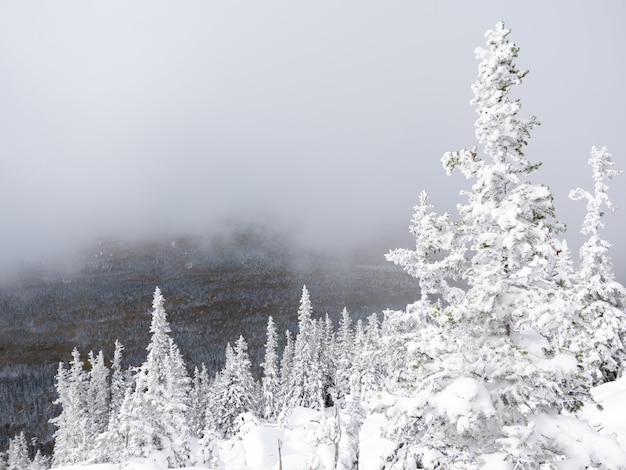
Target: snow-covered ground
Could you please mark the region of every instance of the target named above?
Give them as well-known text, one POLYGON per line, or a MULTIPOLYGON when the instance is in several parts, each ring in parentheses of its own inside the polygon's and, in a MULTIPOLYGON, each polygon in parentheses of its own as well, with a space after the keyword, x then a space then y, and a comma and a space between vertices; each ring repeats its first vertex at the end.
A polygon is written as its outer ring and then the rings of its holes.
MULTIPOLYGON (((299 470, 313 467, 317 461, 318 468, 333 469, 335 456, 334 440, 340 440, 334 432, 334 418, 328 409, 326 414, 302 408, 298 408, 292 412, 282 429, 275 425, 262 425, 250 424, 247 432, 240 438, 225 442, 220 447, 220 457, 222 468, 230 470, 273 470, 279 468, 279 445, 283 470, 299 470)), ((620 445, 626 450, 626 376, 616 381, 599 386, 592 391, 597 404, 585 406, 581 413, 601 434, 615 434, 620 445)), ((360 436, 360 468, 367 470, 380 468, 380 458, 391 443, 379 435, 380 415, 370 415, 363 424, 360 436)), ((111 464, 101 464, 58 467, 66 470, 160 470, 167 467, 158 461, 136 460, 121 465, 111 464)), ((196 466, 187 469, 201 469, 209 467, 196 466)))

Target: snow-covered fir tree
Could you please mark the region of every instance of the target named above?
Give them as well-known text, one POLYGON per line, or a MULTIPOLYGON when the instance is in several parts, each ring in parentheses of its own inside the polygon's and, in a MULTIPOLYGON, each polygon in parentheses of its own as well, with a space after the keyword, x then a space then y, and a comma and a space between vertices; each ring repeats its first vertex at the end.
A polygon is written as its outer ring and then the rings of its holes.
POLYGON ((334 383, 335 366, 335 354, 334 347, 335 339, 333 322, 327 313, 325 317, 317 319, 315 331, 316 335, 315 346, 316 351, 314 357, 319 366, 316 372, 316 380, 319 388, 323 403, 321 408, 332 405, 334 401, 334 396, 336 395, 334 383))
MULTIPOLYGON (((408 315, 413 316, 414 340, 405 343, 406 359, 411 359, 411 372, 385 401, 384 411, 391 419, 396 448, 389 454, 390 468, 478 468, 490 456, 509 468, 550 467, 561 461, 581 458, 572 451, 572 442, 557 441, 551 437, 575 418, 561 414, 578 408, 587 397, 588 384, 574 353, 560 347, 561 338, 575 318, 572 312, 556 301, 554 293, 559 281, 555 268, 561 248, 556 236, 563 228, 555 219, 551 192, 544 186, 530 183, 527 178, 540 166, 527 160, 524 151, 536 120, 520 118, 521 101, 510 98, 511 87, 520 84, 526 72, 518 70, 515 61, 519 49, 507 39, 510 32, 502 22, 486 33, 487 48, 478 48, 479 77, 472 87, 477 108, 476 136, 485 156, 481 159, 477 148, 444 154, 443 163, 448 174, 457 168, 474 183, 464 194, 469 201, 459 205, 460 221, 450 222, 448 216, 434 216, 423 193, 411 228, 416 236, 416 251, 396 250, 388 258, 419 278, 426 294, 436 294, 446 301, 433 303, 423 292, 421 301, 407 308, 408 315), (465 290, 450 287, 458 280, 465 290)), ((610 455, 585 456, 592 465, 615 465, 610 455)), ((402 325, 407 315, 400 313, 389 321, 402 325)), ((592 434, 596 433, 583 422, 581 429, 592 434)), ((399 335, 411 336, 410 330, 400 328, 399 335)))
POLYGON ((95 448, 93 452, 93 460, 96 462, 106 462, 111 460, 111 455, 119 454, 124 446, 122 438, 123 434, 120 429, 120 413, 126 392, 129 388, 127 381, 127 373, 122 368, 121 363, 124 346, 117 340, 115 340, 114 355, 110 373, 111 378, 107 420, 105 428, 96 438, 95 448))
POLYGON ((243 337, 239 337, 234 349, 228 344, 226 348, 226 362, 224 367, 216 377, 210 412, 205 432, 206 436, 215 431, 222 437, 231 437, 237 433, 242 422, 241 415, 247 412, 256 413, 258 392, 250 369, 251 365, 247 351, 248 347, 243 337))
POLYGON ((31 463, 28 453, 28 445, 24 433, 22 432, 10 440, 7 456, 7 470, 26 470, 30 467, 31 463))
POLYGON ((429 203, 427 193, 423 190, 420 196, 420 205, 416 206, 410 230, 416 239, 415 250, 401 248, 390 251, 386 256, 387 260, 403 267, 408 274, 418 279, 419 287, 422 301, 427 301, 431 295, 438 296, 449 302, 457 301, 462 295, 462 291, 453 284, 463 277, 463 267, 466 263, 464 255, 465 246, 460 239, 460 225, 449 221, 449 214, 439 215, 432 210, 433 206, 429 203))
POLYGON ((303 286, 298 315, 298 332, 294 343, 293 366, 290 372, 289 380, 286 384, 284 405, 289 409, 299 406, 322 409, 324 405, 324 381, 322 365, 319 360, 321 335, 315 321, 312 317, 312 307, 309 293, 305 285, 303 286))
POLYGON ((265 353, 263 362, 261 366, 263 370, 262 383, 263 417, 267 419, 274 419, 278 414, 280 384, 279 369, 277 350, 278 345, 277 338, 277 330, 274 322, 272 316, 269 316, 266 331, 265 353))
POLYGON ((109 377, 109 370, 105 364, 103 352, 101 350, 97 356, 90 352, 88 358, 91 367, 88 373, 87 400, 87 414, 88 426, 86 439, 87 441, 87 451, 92 458, 97 445, 97 440, 100 435, 106 431, 109 420, 109 410, 110 388, 108 379, 109 377))
POLYGON ((200 369, 197 367, 194 368, 194 375, 192 381, 192 385, 190 393, 190 406, 188 416, 188 421, 192 435, 196 437, 201 437, 206 424, 206 411, 209 406, 210 389, 211 385, 206 366, 203 362, 200 369))
POLYGON ((163 456, 171 467, 180 467, 189 461, 189 433, 186 426, 187 398, 189 382, 177 347, 169 336, 170 330, 164 306, 164 299, 158 286, 155 290, 152 305, 151 340, 147 348, 147 358, 137 371, 134 390, 126 395, 120 414, 124 446, 121 455, 152 458, 156 453, 163 456), (179 390, 173 390, 176 385, 181 386, 179 390))
POLYGON ((591 167, 594 184, 593 194, 578 187, 569 193, 572 200, 587 200, 587 211, 581 232, 589 237, 580 249, 580 265, 575 275, 574 290, 580 310, 582 334, 573 338, 573 348, 579 352, 587 370, 591 371, 594 385, 615 379, 620 374, 626 355, 624 344, 626 340, 626 316, 623 311, 626 304, 626 292, 623 286, 616 280, 609 251, 611 244, 600 237, 600 231, 604 226, 602 220, 605 209, 616 210, 608 195, 608 181, 621 172, 614 170, 611 155, 606 148, 598 149, 594 147, 591 152, 589 163, 591 167))
POLYGON ((340 317, 336 341, 335 353, 336 359, 336 363, 335 376, 334 380, 335 384, 336 396, 340 403, 344 403, 345 396, 349 394, 350 388, 350 377, 352 373, 354 350, 354 337, 351 325, 352 321, 348 312, 347 308, 344 308, 340 317))
POLYGON ((116 339, 114 349, 114 354, 111 369, 110 403, 109 416, 116 416, 122 405, 127 387, 126 373, 123 369, 121 364, 124 347, 120 341, 116 339))
POLYGON ((27 468, 30 470, 46 470, 50 468, 50 460, 47 456, 43 455, 41 451, 38 449, 35 454, 31 462, 27 468))
POLYGON ((290 395, 289 395, 291 376, 293 369, 294 345, 293 338, 290 331, 288 329, 285 333, 285 344, 280 363, 280 377, 279 400, 278 408, 280 412, 278 416, 280 421, 285 418, 289 403, 290 395))
POLYGON ((59 364, 56 380, 56 389, 58 397, 55 403, 61 407, 61 413, 50 421, 57 428, 54 435, 55 444, 53 459, 55 465, 75 464, 89 460, 90 456, 87 451, 89 445, 87 441, 88 431, 88 416, 87 399, 88 379, 83 367, 83 362, 80 358, 80 354, 75 347, 72 352, 72 359, 69 364, 69 369, 65 369, 64 364, 59 364))

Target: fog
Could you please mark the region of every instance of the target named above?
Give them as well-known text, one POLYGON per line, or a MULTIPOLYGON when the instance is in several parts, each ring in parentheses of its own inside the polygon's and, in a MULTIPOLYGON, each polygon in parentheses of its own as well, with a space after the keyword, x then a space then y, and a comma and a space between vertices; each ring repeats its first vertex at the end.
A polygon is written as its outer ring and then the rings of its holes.
MULTIPOLYGON (((521 47, 518 65, 531 71, 517 94, 523 101, 523 116, 536 115, 543 125, 534 131, 527 155, 544 166, 532 179, 553 189, 559 219, 568 225, 567 238, 575 254, 582 240, 578 233, 585 212, 584 203, 568 201, 568 190, 578 186, 593 189, 587 160, 592 145, 609 147, 618 168, 626 170, 624 64, 626 3, 620 2, 461 2, 277 1, 255 2, 227 1, 63 1, 0 2, 0 258, 5 268, 69 252, 104 237, 131 238, 207 232, 229 224, 261 224, 292 235, 303 246, 320 249, 346 250, 372 240, 411 243, 406 231, 421 189, 427 189, 439 211, 453 211, 467 182, 458 176, 446 177, 439 160, 445 151, 475 146, 471 84, 478 74, 473 49, 484 44, 484 31, 502 19, 513 31, 510 38, 521 47)), ((626 274, 622 238, 626 205, 625 174, 614 181, 609 195, 623 211, 607 215, 604 236, 616 245, 612 253, 618 272, 626 274)))

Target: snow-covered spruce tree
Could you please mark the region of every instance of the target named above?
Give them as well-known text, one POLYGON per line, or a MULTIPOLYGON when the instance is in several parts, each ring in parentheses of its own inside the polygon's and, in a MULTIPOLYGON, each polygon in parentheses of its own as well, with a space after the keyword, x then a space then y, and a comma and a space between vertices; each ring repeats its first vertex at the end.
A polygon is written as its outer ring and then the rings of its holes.
POLYGON ((57 428, 54 434, 55 445, 53 455, 53 463, 57 466, 74 464, 87 461, 90 457, 87 452, 88 444, 88 425, 87 396, 88 380, 87 375, 83 368, 83 362, 80 358, 80 354, 75 347, 72 352, 72 359, 69 364, 69 369, 65 369, 64 364, 60 362, 56 378, 56 389, 58 397, 55 403, 61 406, 61 413, 50 421, 57 428))
POLYGON ((248 412, 255 413, 257 406, 257 389, 250 369, 251 365, 247 351, 247 344, 241 335, 234 349, 228 344, 226 348, 226 362, 224 367, 216 377, 210 412, 208 416, 207 428, 205 430, 205 435, 210 435, 216 431, 222 437, 229 438, 238 433, 241 422, 241 414, 248 412))
POLYGON ((289 394, 290 390, 291 376, 293 369, 294 343, 290 330, 285 331, 285 344, 280 363, 280 385, 278 399, 278 419, 280 423, 283 423, 284 418, 286 418, 288 411, 290 395, 289 394))
POLYGON ((263 370, 262 383, 263 417, 266 419, 275 419, 278 414, 279 394, 280 385, 278 357, 277 354, 277 331, 272 317, 269 315, 266 333, 265 354, 263 363, 261 365, 263 370))
POLYGON ((9 447, 7 455, 7 470, 27 470, 31 464, 28 454, 28 445, 23 432, 9 440, 9 447))
POLYGON ((127 393, 120 413, 120 423, 124 445, 122 456, 132 457, 165 458, 170 467, 179 468, 189 461, 189 432, 186 424, 187 400, 189 382, 178 350, 169 335, 170 329, 164 306, 164 299, 158 286, 154 291, 152 318, 150 330, 152 334, 146 361, 139 367, 135 380, 135 388, 131 393, 127 393), (176 390, 177 385, 182 388, 176 390))
POLYGON ((428 201, 428 194, 423 190, 420 196, 420 204, 415 207, 415 211, 410 228, 411 233, 416 237, 416 245, 414 250, 401 248, 393 250, 386 255, 387 260, 403 267, 408 274, 418 279, 422 302, 427 302, 431 295, 440 296, 445 300, 452 303, 462 297, 462 292, 458 287, 454 287, 453 282, 462 278, 463 269, 466 264, 464 254, 465 247, 460 236, 461 226, 450 221, 448 214, 439 215, 432 211, 433 207, 428 201))
POLYGON ((289 380, 286 384, 287 388, 284 392, 284 405, 289 409, 299 406, 317 409, 324 409, 324 384, 322 367, 319 360, 320 346, 320 337, 316 323, 312 318, 312 308, 309 293, 305 285, 303 286, 298 315, 298 332, 294 344, 293 365, 290 371, 289 380))
POLYGON ((195 366, 190 395, 190 404, 188 421, 190 424, 190 429, 193 436, 198 438, 201 437, 206 424, 206 411, 209 405, 210 389, 211 385, 206 366, 203 362, 200 369, 195 366))
POLYGON ((626 354, 624 344, 626 340, 626 316, 623 311, 626 306, 626 290, 615 278, 612 262, 608 252, 611 247, 610 243, 600 237, 600 231, 604 226, 602 219, 605 207, 610 210, 616 210, 608 196, 608 181, 620 173, 613 168, 611 155, 606 148, 598 149, 593 146, 589 160, 594 182, 594 193, 578 188, 569 193, 572 200, 587 200, 587 211, 581 232, 589 237, 580 250, 580 265, 575 275, 574 290, 579 305, 582 327, 582 334, 574 340, 572 347, 579 352, 587 370, 591 371, 595 384, 613 380, 621 373, 626 354))
POLYGON ((354 349, 354 337, 351 325, 351 319, 347 308, 343 308, 339 324, 336 339, 335 353, 336 361, 335 376, 334 380, 335 384, 336 397, 342 406, 345 405, 345 397, 349 394, 350 388, 350 377, 352 373, 354 349))
POLYGON ((90 460, 94 460, 96 448, 98 447, 97 441, 99 436, 106 431, 109 420, 109 410, 110 388, 108 379, 109 375, 109 370, 105 364, 103 352, 101 350, 97 356, 90 352, 88 358, 91 368, 88 373, 87 400, 88 429, 87 444, 87 449, 90 456, 90 460))
MULTIPOLYGON (((434 216, 424 196, 411 226, 416 235, 416 252, 392 251, 389 258, 419 278, 425 293, 441 296, 446 303, 432 303, 427 296, 397 315, 403 320, 399 321, 389 312, 385 320, 402 328, 407 314, 415 317, 414 341, 407 344, 405 357, 411 359, 407 375, 377 406, 392 420, 392 434, 397 446, 389 456, 388 468, 480 468, 488 460, 501 462, 501 468, 555 468, 567 461, 574 468, 593 466, 624 469, 625 455, 613 440, 599 437, 588 425, 562 412, 576 409, 588 396, 588 383, 582 378, 575 355, 560 347, 562 335, 572 321, 573 313, 560 302, 561 276, 556 270, 561 245, 555 237, 563 229, 555 219, 551 192, 544 186, 530 183, 527 178, 539 167, 525 158, 524 151, 536 120, 519 118, 520 102, 509 97, 512 86, 519 85, 526 74, 514 65, 519 49, 508 41, 509 30, 501 23, 486 33, 487 48, 478 48, 479 77, 472 87, 477 108, 476 135, 485 155, 482 159, 477 148, 444 154, 443 163, 448 173, 458 168, 474 184, 465 192, 467 203, 459 205, 460 221, 451 223, 447 216, 434 216), (611 448, 611 453, 597 448, 589 454, 575 447, 577 437, 563 430, 571 429, 611 448), (450 288, 456 280, 462 281, 463 290, 450 288), (442 250, 439 259, 434 257, 435 250, 442 250)), ((401 330, 397 337, 410 336, 411 331, 401 330)))
POLYGON ((44 456, 40 450, 38 449, 34 456, 32 461, 27 468, 29 470, 46 470, 50 468, 50 460, 48 456, 44 456))
POLYGON ((324 406, 332 406, 336 395, 335 386, 335 373, 336 369, 335 350, 335 337, 334 326, 330 316, 326 313, 324 319, 318 319, 317 324, 317 334, 318 338, 317 345, 317 359, 320 365, 320 375, 322 391, 322 395, 324 402, 324 406))
POLYGON ((114 356, 110 373, 111 377, 110 392, 108 410, 108 419, 105 430, 97 436, 93 456, 95 462, 111 462, 111 456, 121 455, 124 444, 122 438, 123 434, 120 429, 120 413, 126 392, 129 387, 127 379, 127 372, 122 369, 121 365, 122 355, 124 347, 117 339, 115 343, 114 356))
POLYGON ((113 361, 111 367, 111 382, 110 405, 109 416, 116 416, 122 405, 127 387, 126 373, 123 369, 121 364, 124 347, 118 340, 115 340, 115 344, 113 361))
POLYGON ((167 374, 166 379, 166 395, 163 410, 166 416, 166 420, 172 432, 172 455, 169 460, 177 465, 184 466, 188 461, 190 450, 189 444, 191 435, 191 430, 188 421, 188 414, 190 406, 190 400, 191 382, 181 353, 172 338, 169 337, 169 353, 166 357, 167 374))

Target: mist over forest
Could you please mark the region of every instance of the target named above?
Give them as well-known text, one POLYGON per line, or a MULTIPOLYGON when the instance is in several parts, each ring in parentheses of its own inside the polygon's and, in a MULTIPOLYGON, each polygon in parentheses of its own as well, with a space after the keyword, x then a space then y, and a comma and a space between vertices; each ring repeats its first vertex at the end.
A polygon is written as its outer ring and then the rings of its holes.
MULTIPOLYGON (((536 8, 487 0, 476 6, 456 1, 450 8, 437 5, 334 3, 295 5, 282 1, 240 9, 234 5, 189 1, 184 8, 173 8, 166 2, 109 2, 95 5, 66 0, 53 4, 7 3, 0 6, 0 193, 3 230, 0 234, 1 271, 10 273, 23 264, 70 257, 100 241, 208 235, 235 227, 265 226, 310 250, 348 251, 376 240, 391 240, 381 251, 411 243, 406 226, 422 189, 427 189, 436 207, 455 214, 458 192, 466 183, 460 174, 444 179, 440 160, 445 151, 470 145, 474 140, 470 85, 476 76, 472 49, 482 41, 482 31, 504 18, 517 33, 523 54, 521 67, 531 69, 524 88, 517 92, 530 116, 535 114, 543 125, 535 130, 529 156, 542 163, 543 181, 552 189, 560 220, 568 225, 567 237, 575 254, 584 239, 579 233, 585 206, 567 199, 570 189, 591 185, 586 162, 591 145, 609 147, 619 169, 626 149, 621 136, 622 111, 626 106, 620 45, 626 41, 620 19, 626 15, 624 4, 612 2, 599 9, 581 2, 553 2, 536 8)), ((607 241, 618 240, 624 228, 620 211, 606 216, 607 241)), ((617 207, 626 207, 626 186, 616 182, 611 193, 617 207)), ((624 271, 622 246, 615 244, 614 255, 618 276, 624 271)))

